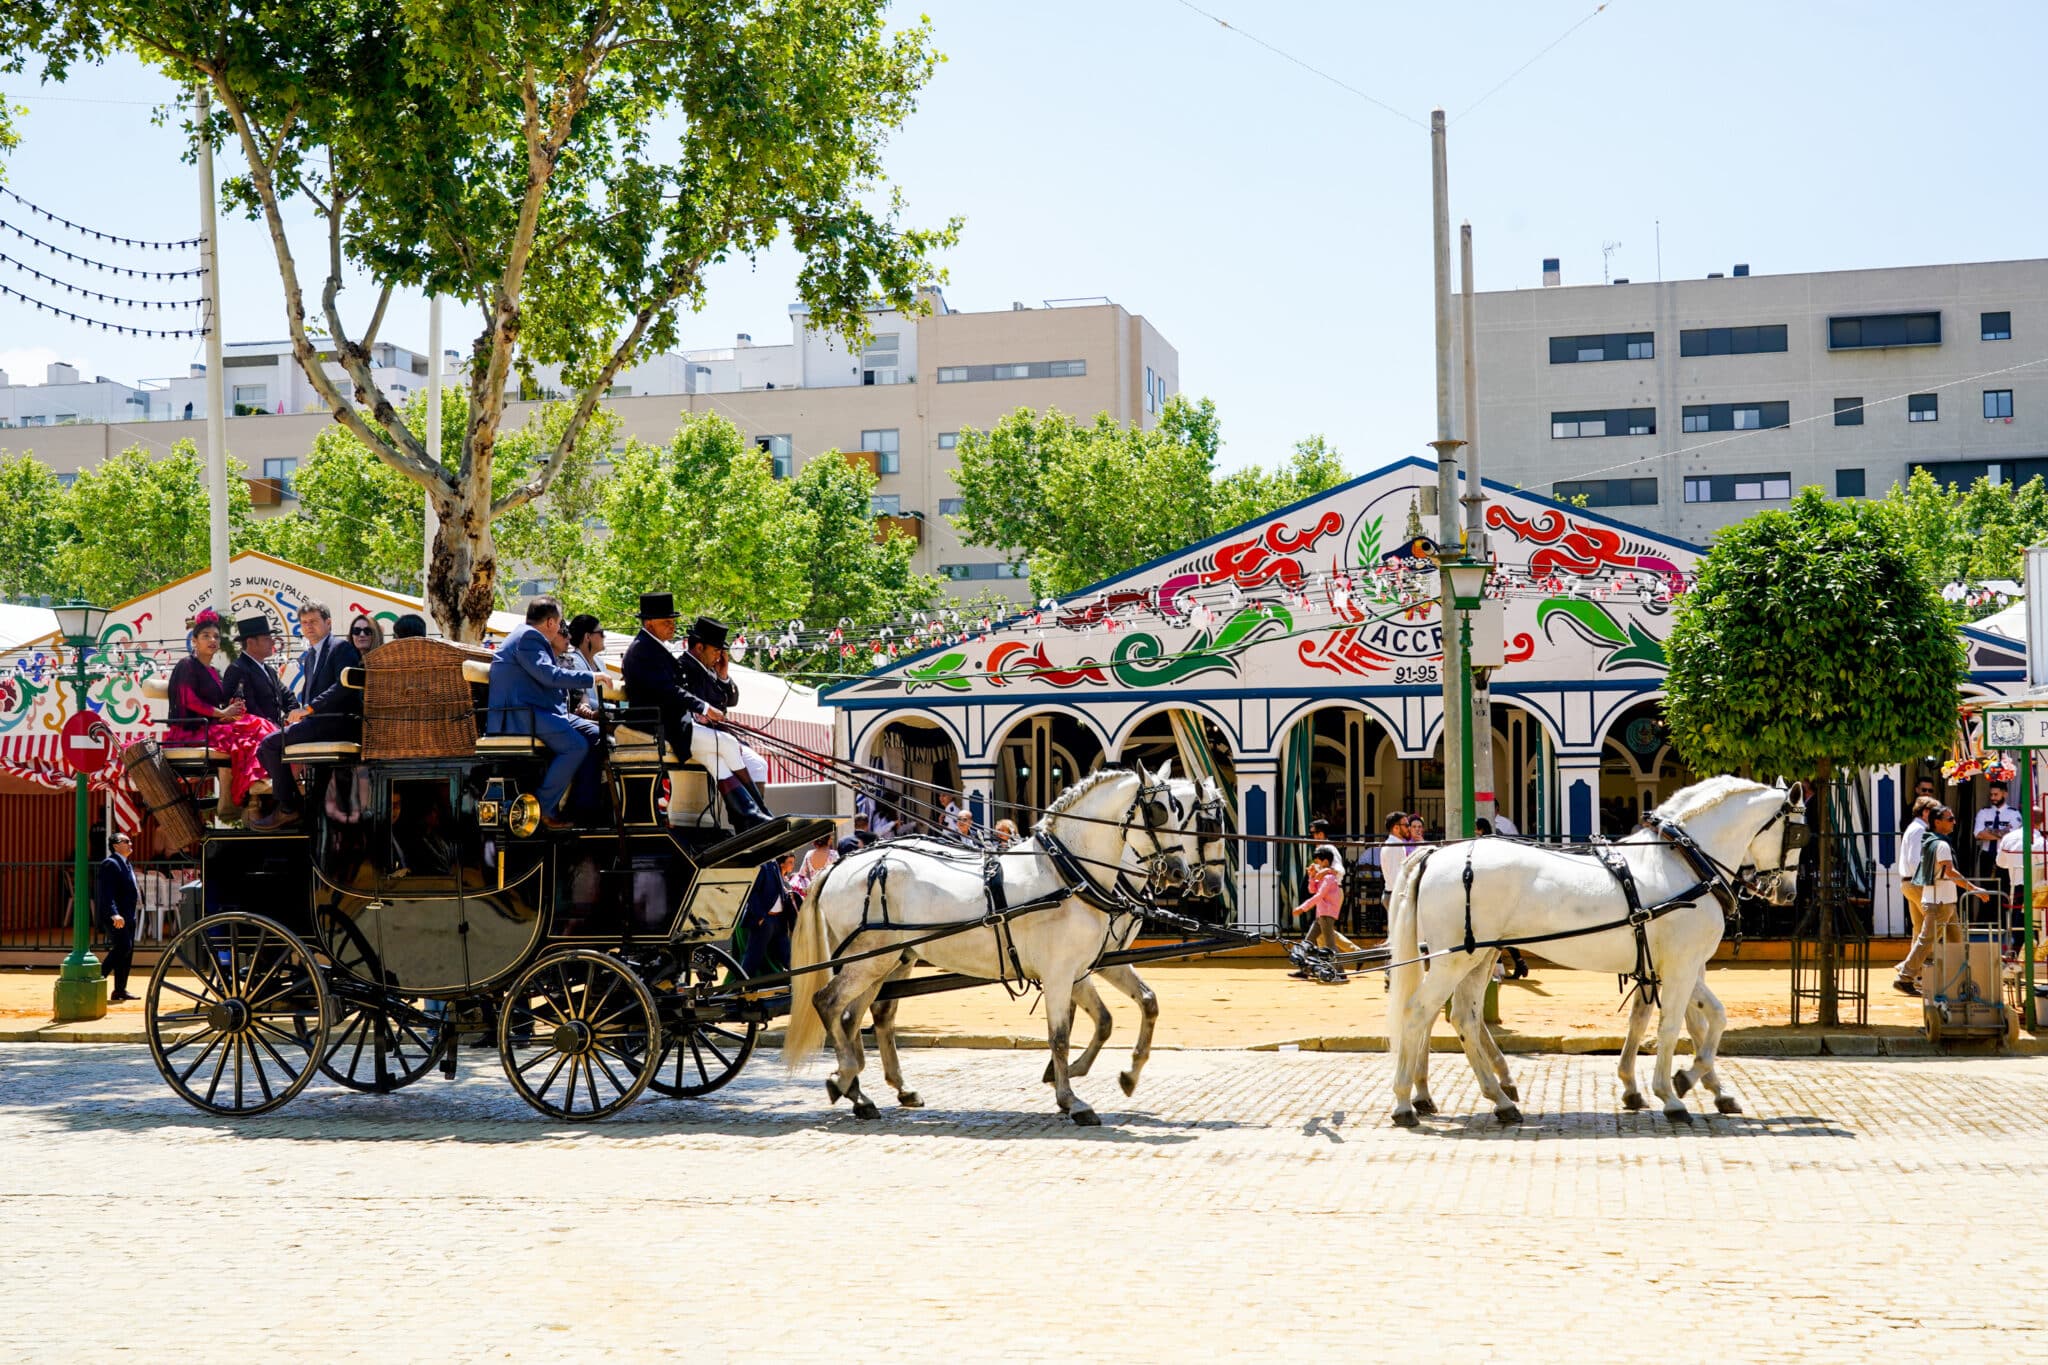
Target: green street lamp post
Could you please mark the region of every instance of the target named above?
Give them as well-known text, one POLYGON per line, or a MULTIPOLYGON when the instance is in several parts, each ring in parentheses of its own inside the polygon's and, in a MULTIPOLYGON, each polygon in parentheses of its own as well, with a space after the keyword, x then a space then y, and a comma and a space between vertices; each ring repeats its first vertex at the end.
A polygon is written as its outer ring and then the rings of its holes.
POLYGON ((1472 656, 1471 613, 1481 606, 1491 565, 1483 561, 1473 560, 1461 554, 1459 558, 1440 560, 1439 570, 1447 578, 1458 617, 1457 628, 1462 649, 1460 656, 1468 665, 1459 670, 1458 684, 1460 709, 1459 732, 1464 738, 1458 779, 1462 798, 1459 837, 1470 838, 1476 834, 1476 791, 1473 734, 1473 682, 1469 661, 1472 656))
MULTIPOLYGON (((99 961, 92 951, 92 919, 89 858, 90 824, 89 782, 85 773, 75 773, 75 833, 73 911, 73 950, 64 960, 54 992, 53 1013, 57 1021, 93 1020, 105 1016, 108 1006, 108 983, 101 973, 99 961)), ((80 603, 56 606, 59 633, 73 652, 72 684, 77 712, 85 714, 87 690, 92 677, 85 658, 96 645, 107 609, 80 603)))

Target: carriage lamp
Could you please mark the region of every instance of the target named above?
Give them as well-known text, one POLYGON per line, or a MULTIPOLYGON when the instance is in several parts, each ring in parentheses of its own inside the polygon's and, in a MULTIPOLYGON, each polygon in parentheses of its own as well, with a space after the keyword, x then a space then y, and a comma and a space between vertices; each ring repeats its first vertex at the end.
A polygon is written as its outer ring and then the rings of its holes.
MULTIPOLYGON (((90 874, 88 855, 90 836, 90 784, 84 774, 74 773, 75 801, 75 838, 73 880, 73 949, 63 962, 54 990, 53 1015, 59 1021, 99 1019, 106 1014, 108 986, 91 946, 92 928, 90 874)), ((86 658, 96 644, 109 609, 75 600, 53 608, 60 634, 72 652, 72 680, 75 705, 81 715, 87 711, 86 697, 93 675, 86 658)))
POLYGON ((1470 664, 1472 648, 1471 613, 1481 606, 1486 583, 1492 567, 1488 562, 1462 557, 1440 561, 1439 570, 1448 584, 1458 616, 1458 632, 1466 667, 1459 669, 1458 682, 1462 740, 1459 778, 1461 797, 1461 837, 1470 838, 1476 833, 1475 812, 1476 791, 1473 734, 1473 688, 1470 664))
POLYGON ((508 828, 513 835, 520 838, 531 837, 540 827, 542 816, 540 803, 533 793, 522 793, 510 803, 507 820, 508 828))
POLYGON ((507 804, 506 788, 503 778, 494 776, 489 779, 477 804, 476 813, 479 825, 487 827, 497 825, 507 804))

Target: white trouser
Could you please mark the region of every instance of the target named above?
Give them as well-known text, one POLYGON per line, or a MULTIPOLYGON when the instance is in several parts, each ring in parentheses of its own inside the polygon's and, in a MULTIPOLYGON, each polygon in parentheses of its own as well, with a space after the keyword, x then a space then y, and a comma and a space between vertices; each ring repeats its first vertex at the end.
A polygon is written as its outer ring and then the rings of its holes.
POLYGON ((753 781, 757 788, 765 787, 768 780, 768 765, 766 759, 743 741, 739 744, 746 771, 753 781))
POLYGON ((699 723, 690 726, 690 752, 692 760, 703 766, 711 775, 714 781, 722 781, 745 769, 745 759, 739 739, 731 733, 699 723))

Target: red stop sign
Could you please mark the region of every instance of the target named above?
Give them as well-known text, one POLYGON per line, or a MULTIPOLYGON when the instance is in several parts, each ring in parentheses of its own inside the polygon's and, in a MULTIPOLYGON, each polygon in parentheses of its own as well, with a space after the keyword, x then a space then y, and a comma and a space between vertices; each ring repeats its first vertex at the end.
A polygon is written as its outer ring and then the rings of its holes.
POLYGON ((97 773, 106 767, 113 757, 114 737, 109 727, 97 715, 82 711, 68 718, 61 730, 61 750, 66 764, 73 772, 88 775, 97 773))

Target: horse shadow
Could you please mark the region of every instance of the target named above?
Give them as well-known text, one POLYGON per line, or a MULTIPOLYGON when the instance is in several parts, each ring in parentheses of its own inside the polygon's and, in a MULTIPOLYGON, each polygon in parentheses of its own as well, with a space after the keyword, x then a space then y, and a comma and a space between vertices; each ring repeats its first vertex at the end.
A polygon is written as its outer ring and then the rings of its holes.
POLYGON ((1622 1110, 1526 1111, 1520 1124, 1502 1124, 1489 1112, 1431 1116, 1416 1131, 1424 1135, 1460 1141, 1510 1141, 1541 1136, 1545 1140, 1616 1140, 1658 1141, 1682 1138, 1789 1137, 1858 1140, 1859 1134, 1829 1118, 1815 1115, 1694 1114, 1692 1123, 1671 1123, 1659 1110, 1629 1111, 1622 1110))

